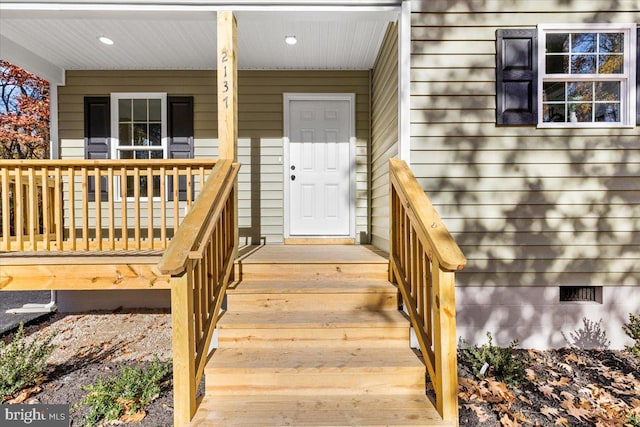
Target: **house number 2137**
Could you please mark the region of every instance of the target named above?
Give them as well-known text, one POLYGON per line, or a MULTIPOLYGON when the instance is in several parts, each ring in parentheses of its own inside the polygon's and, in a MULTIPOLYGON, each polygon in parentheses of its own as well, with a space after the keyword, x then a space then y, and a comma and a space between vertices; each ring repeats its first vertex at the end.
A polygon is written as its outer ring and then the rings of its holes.
MULTIPOLYGON (((223 65, 222 68, 223 75, 222 90, 223 94, 229 93, 228 70, 228 62, 229 60, 227 51, 223 49, 221 61, 223 65)), ((225 95, 223 99, 225 109, 229 109, 229 96, 225 95)))

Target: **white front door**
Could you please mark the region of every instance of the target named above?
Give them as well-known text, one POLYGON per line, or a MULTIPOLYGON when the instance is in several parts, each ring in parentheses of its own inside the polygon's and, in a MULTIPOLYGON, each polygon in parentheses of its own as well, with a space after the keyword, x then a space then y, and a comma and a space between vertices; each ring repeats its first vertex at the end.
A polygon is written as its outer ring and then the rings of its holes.
POLYGON ((353 170, 353 95, 317 95, 315 100, 312 95, 296 96, 291 94, 285 97, 285 101, 288 105, 288 127, 285 140, 288 145, 288 161, 285 167, 285 179, 288 185, 288 202, 286 207, 288 215, 288 237, 353 237, 352 226, 353 205, 354 195, 352 174, 353 170))

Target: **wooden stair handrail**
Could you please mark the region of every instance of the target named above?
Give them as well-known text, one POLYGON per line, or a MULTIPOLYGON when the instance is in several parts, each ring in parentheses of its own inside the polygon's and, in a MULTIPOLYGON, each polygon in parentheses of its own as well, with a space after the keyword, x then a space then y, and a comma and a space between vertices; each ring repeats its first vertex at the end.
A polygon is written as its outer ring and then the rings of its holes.
POLYGON ((188 259, 192 256, 199 257, 192 252, 201 250, 202 237, 210 224, 215 224, 233 185, 239 169, 239 165, 234 163, 230 160, 218 160, 212 172, 206 181, 197 199, 179 227, 175 236, 157 265, 157 270, 163 274, 177 275, 185 271, 188 259))
POLYGON ((389 164, 390 176, 390 228, 389 279, 397 285, 424 359, 426 370, 433 384, 436 397, 436 408, 443 420, 458 426, 458 389, 456 344, 455 271, 462 269, 466 263, 466 259, 406 163, 397 159, 391 159, 389 164))
POLYGON ((467 261, 462 252, 418 182, 411 170, 404 161, 392 157, 390 161, 390 174, 392 182, 402 202, 406 207, 407 211, 421 238, 426 239, 433 250, 433 254, 438 260, 440 267, 448 271, 458 271, 463 269, 467 261))

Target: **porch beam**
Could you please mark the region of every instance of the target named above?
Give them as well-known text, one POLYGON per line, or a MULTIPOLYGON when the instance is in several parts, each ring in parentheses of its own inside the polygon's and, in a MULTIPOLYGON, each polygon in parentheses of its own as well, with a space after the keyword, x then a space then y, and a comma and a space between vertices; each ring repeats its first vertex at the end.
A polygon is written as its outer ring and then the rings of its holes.
POLYGON ((237 23, 233 12, 220 10, 217 14, 217 90, 218 112, 218 130, 219 158, 237 161, 238 115, 237 74, 237 23))

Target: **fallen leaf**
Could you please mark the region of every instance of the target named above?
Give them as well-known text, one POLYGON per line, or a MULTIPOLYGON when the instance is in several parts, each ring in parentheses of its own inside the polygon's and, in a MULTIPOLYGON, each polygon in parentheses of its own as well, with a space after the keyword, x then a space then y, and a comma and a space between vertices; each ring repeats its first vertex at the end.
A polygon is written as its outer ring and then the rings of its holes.
POLYGON ((541 413, 551 420, 554 416, 555 417, 559 415, 559 411, 558 409, 547 406, 543 406, 540 411, 541 413))
POLYGON ((579 365, 581 365, 586 366, 586 362, 577 355, 573 353, 569 353, 569 354, 565 356, 565 361, 568 362, 573 362, 579 365))
POLYGON ((518 427, 521 425, 516 421, 511 419, 508 415, 509 414, 504 414, 500 419, 501 425, 504 427, 518 427))
POLYGON ((41 391, 41 388, 36 386, 37 387, 33 387, 25 389, 19 392, 19 394, 15 397, 14 398, 7 401, 8 404, 19 404, 23 402, 29 398, 32 395, 41 391))
POLYGON ((570 379, 566 377, 562 377, 558 380, 549 382, 549 385, 556 387, 560 386, 564 386, 570 383, 570 379))
POLYGON ((556 400, 560 400, 560 399, 557 394, 553 393, 554 389, 550 386, 548 385, 538 386, 538 390, 544 394, 546 398, 552 398, 556 400))
POLYGON ((559 405, 566 410, 567 414, 581 421, 586 421, 590 416, 590 411, 580 407, 576 407, 570 400, 565 400, 559 405))
POLYGON ((525 403, 529 405, 533 405, 532 401, 525 396, 521 395, 517 397, 519 398, 518 399, 525 403))
POLYGON ((132 423, 139 422, 146 417, 146 412, 143 410, 141 410, 134 414, 126 414, 121 417, 121 420, 125 422, 126 423, 132 423))
POLYGON ((475 413, 475 414, 479 421, 483 423, 489 420, 489 416, 488 415, 480 406, 473 404, 464 405, 475 413))
POLYGON ((558 425, 568 427, 570 427, 570 425, 568 421, 565 417, 561 417, 557 419, 556 418, 554 425, 558 425))
POLYGON ((525 368, 526 377, 528 381, 535 381, 536 377, 535 371, 533 369, 527 368, 526 370, 525 368))

